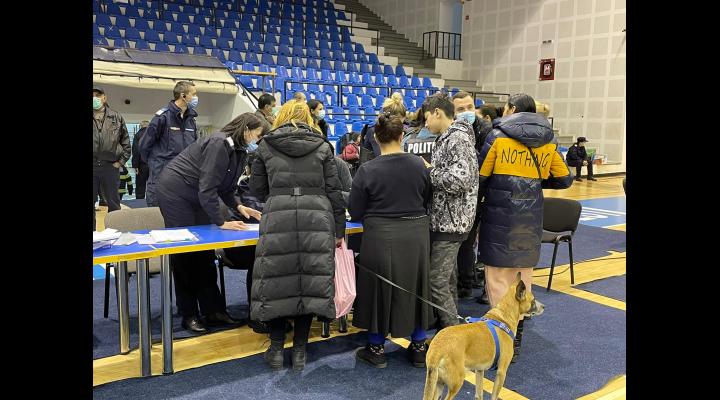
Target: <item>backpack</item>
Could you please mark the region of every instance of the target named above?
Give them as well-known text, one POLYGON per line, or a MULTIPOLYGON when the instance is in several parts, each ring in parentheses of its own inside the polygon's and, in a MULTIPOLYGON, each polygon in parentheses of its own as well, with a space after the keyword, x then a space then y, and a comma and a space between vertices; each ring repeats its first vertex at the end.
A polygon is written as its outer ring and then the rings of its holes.
POLYGON ((359 147, 356 143, 352 142, 344 146, 340 157, 344 160, 348 162, 355 161, 359 160, 359 147))

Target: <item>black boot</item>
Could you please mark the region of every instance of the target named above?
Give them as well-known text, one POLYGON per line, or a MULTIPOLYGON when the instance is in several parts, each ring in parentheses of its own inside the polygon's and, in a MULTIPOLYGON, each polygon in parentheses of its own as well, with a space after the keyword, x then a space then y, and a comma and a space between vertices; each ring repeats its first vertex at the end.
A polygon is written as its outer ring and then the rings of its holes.
POLYGON ((427 346, 425 342, 421 341, 422 342, 411 342, 406 351, 406 355, 408 359, 415 367, 420 368, 425 368, 426 364, 425 363, 427 350, 427 346))
POLYGON ((306 355, 307 357, 306 348, 306 343, 299 344, 295 342, 292 349, 292 364, 293 370, 298 371, 303 371, 306 361, 306 355))
POLYGON ((264 354, 264 357, 271 369, 276 370, 282 369, 283 365, 283 349, 284 343, 281 341, 277 341, 271 340, 271 344, 264 354))
POLYGON ((518 325, 517 330, 514 341, 514 351, 513 356, 511 360, 511 363, 515 363, 520 350, 522 340, 524 324, 524 319, 520 320, 518 325))
POLYGON ((385 368, 387 364, 386 358, 384 352, 384 345, 380 344, 376 345, 371 344, 367 344, 364 348, 361 348, 356 351, 356 358, 374 367, 379 368, 385 368))

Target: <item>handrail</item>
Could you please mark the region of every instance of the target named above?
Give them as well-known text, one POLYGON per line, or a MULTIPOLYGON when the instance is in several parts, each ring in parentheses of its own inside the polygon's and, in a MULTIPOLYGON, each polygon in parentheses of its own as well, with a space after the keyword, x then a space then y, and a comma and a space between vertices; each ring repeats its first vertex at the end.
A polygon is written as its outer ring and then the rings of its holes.
MULTIPOLYGON (((288 79, 284 79, 283 84, 282 96, 283 102, 287 97, 288 84, 296 83, 305 84, 314 84, 326 86, 328 85, 339 88, 336 92, 337 98, 337 104, 341 107, 343 107, 343 96, 342 88, 343 86, 352 87, 362 87, 383 89, 387 90, 387 97, 389 97, 394 89, 415 90, 426 90, 431 92, 431 95, 440 89, 412 88, 406 88, 401 86, 379 85, 347 82, 337 83, 328 83, 312 82, 288 79)), ((359 104, 357 108, 363 108, 359 104)))
POLYGON ((425 53, 429 54, 431 58, 436 58, 456 60, 461 60, 462 50, 461 46, 462 42, 462 35, 459 33, 439 31, 429 31, 423 33, 422 47, 424 51, 422 55, 423 60, 425 57, 425 53))

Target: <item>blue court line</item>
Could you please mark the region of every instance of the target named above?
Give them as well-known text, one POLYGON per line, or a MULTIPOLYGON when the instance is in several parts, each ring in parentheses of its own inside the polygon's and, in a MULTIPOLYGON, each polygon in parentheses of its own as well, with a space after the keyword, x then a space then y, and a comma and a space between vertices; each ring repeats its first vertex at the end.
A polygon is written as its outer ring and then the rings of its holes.
POLYGON ((580 201, 582 208, 580 223, 586 225, 600 227, 604 227, 626 223, 626 207, 625 196, 585 200, 580 201))

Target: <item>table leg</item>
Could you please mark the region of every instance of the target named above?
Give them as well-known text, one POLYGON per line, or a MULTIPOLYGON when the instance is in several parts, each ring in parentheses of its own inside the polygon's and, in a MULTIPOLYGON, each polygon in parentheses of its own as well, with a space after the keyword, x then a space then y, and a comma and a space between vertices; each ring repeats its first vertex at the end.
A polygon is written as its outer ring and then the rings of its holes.
POLYGON ((148 265, 150 260, 146 259, 137 259, 138 305, 139 331, 139 338, 141 362, 141 372, 143 377, 151 376, 151 333, 150 324, 151 320, 150 315, 149 280, 148 265))
POLYGON ((130 350, 129 341, 129 315, 128 292, 128 278, 127 261, 118 262, 116 270, 117 278, 119 324, 120 332, 120 354, 128 354, 130 350))
POLYGON ((172 320, 171 287, 171 270, 169 262, 169 256, 163 255, 161 259, 162 309, 162 335, 163 357, 163 374, 173 374, 173 343, 172 320))

